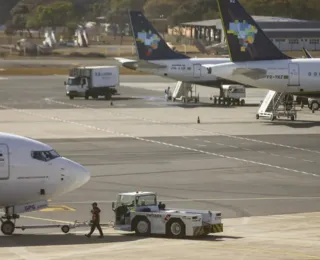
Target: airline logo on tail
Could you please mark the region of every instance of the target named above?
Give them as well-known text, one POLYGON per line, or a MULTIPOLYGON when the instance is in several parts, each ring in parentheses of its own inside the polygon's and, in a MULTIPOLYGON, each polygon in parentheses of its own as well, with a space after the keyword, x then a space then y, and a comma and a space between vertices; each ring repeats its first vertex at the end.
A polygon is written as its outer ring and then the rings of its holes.
POLYGON ((151 55, 152 51, 157 49, 159 45, 159 43, 161 39, 155 34, 150 31, 149 32, 141 31, 143 32, 138 32, 138 36, 136 39, 137 42, 140 42, 144 44, 147 48, 147 50, 146 55, 149 56, 151 55))
POLYGON ((227 32, 227 34, 232 34, 236 36, 239 40, 239 42, 241 46, 240 48, 241 52, 245 52, 249 44, 253 44, 254 43, 256 34, 258 31, 256 27, 247 23, 247 21, 240 22, 237 20, 234 22, 230 22, 229 24, 229 28, 227 32))

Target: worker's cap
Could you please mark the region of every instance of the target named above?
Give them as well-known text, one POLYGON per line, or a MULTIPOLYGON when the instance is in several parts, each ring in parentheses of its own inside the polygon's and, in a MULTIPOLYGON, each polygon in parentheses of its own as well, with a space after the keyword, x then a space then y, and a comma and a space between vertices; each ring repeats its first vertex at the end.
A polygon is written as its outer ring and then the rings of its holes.
POLYGON ((97 203, 95 201, 93 204, 92 202, 92 206, 97 206, 97 203))

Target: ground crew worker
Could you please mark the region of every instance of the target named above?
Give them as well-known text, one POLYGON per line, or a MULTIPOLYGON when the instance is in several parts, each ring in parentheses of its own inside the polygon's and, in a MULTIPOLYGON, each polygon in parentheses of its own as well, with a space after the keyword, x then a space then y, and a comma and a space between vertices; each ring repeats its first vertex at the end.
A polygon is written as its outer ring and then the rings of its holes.
POLYGON ((87 237, 91 237, 92 234, 95 230, 97 228, 100 234, 99 238, 102 238, 104 236, 100 225, 100 213, 101 211, 97 205, 97 204, 95 201, 92 205, 92 211, 91 209, 92 217, 92 224, 90 233, 85 235, 87 237))

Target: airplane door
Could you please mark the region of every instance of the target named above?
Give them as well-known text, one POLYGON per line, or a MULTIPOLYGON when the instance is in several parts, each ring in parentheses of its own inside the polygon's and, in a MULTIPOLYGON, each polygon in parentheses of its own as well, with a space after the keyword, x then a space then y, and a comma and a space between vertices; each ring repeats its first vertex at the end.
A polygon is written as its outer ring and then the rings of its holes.
POLYGON ((299 64, 295 64, 291 63, 290 65, 289 63, 288 74, 288 86, 291 87, 295 87, 300 86, 300 77, 299 64))
POLYGON ((197 78, 201 77, 201 65, 199 64, 195 64, 194 66, 193 64, 193 69, 194 77, 197 78))
POLYGON ((0 180, 5 180, 9 179, 10 173, 10 168, 9 151, 9 147, 5 144, 0 144, 0 180))

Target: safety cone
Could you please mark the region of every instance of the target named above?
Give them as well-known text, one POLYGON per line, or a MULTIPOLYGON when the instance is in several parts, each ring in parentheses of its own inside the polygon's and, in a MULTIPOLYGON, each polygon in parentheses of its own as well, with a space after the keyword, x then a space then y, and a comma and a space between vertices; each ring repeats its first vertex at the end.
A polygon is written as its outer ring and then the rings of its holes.
POLYGON ((199 125, 200 123, 200 117, 198 115, 197 122, 199 125))

